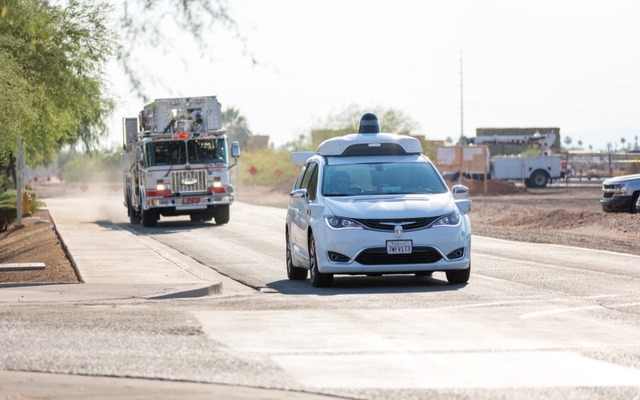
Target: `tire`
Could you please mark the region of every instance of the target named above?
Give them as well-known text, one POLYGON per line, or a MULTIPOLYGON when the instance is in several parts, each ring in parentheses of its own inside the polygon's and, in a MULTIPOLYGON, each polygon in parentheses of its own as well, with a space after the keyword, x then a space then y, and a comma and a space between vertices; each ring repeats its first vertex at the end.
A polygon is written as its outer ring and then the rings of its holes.
POLYGON ((203 215, 201 214, 191 214, 189 215, 191 223, 192 222, 197 223, 203 222, 205 220, 203 215))
POLYGON ((546 187, 549 181, 549 175, 545 171, 541 170, 537 170, 532 173, 530 178, 526 180, 526 186, 530 188, 542 188, 546 187))
POLYGON ((131 206, 129 202, 128 202, 127 206, 128 210, 128 214, 130 221, 131 224, 135 225, 140 224, 141 220, 140 214, 136 212, 134 208, 131 206))
POLYGON ((216 211, 215 218, 215 220, 216 224, 220 225, 228 223, 230 218, 230 213, 229 206, 227 205, 222 205, 224 206, 219 206, 216 211))
POLYGON ((154 210, 142 210, 142 223, 144 227, 154 227, 156 224, 158 219, 158 215, 156 211, 154 210))
POLYGON ((635 192, 632 197, 632 201, 630 209, 630 212, 634 214, 639 213, 639 211, 636 205, 637 202, 640 195, 640 192, 635 192))
POLYGON ((466 269, 460 270, 452 270, 446 271, 446 275, 447 281, 451 284, 466 284, 470 277, 470 270, 471 270, 470 266, 466 269))
POLYGON ((320 273, 318 269, 316 250, 315 241, 312 234, 309 239, 309 249, 310 277, 312 285, 319 288, 324 287, 328 287, 332 286, 333 282, 333 274, 320 273))
POLYGON ((292 259, 290 248, 289 235, 287 231, 286 236, 286 263, 287 275, 289 280, 305 280, 308 274, 307 269, 294 266, 292 259))

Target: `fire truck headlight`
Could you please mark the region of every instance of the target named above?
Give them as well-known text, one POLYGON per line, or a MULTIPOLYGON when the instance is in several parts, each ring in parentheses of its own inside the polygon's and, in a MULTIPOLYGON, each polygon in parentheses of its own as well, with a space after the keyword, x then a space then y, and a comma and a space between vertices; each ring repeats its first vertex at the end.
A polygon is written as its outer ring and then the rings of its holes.
POLYGON ((214 177, 213 182, 213 186, 214 188, 218 188, 222 187, 221 177, 214 177))
POLYGON ((168 189, 168 184, 165 185, 164 180, 157 180, 156 185, 156 189, 159 190, 163 190, 168 189))

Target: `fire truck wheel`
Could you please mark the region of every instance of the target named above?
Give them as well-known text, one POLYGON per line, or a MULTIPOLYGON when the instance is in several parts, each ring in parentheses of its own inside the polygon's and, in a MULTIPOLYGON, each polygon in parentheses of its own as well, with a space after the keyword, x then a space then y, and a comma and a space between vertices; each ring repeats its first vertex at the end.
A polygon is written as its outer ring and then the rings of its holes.
POLYGON ((142 222, 143 226, 148 227, 152 227, 156 225, 158 219, 158 215, 156 211, 152 210, 142 210, 142 222))
POLYGON ((229 222, 230 214, 228 205, 223 205, 225 206, 219 206, 217 209, 215 217, 215 221, 217 225, 225 224, 229 222))
POLYGON ((128 214, 130 219, 130 223, 135 225, 140 224, 141 220, 141 218, 140 216, 131 205, 128 205, 128 214))
POLYGON ((191 223, 192 222, 202 222, 205 220, 203 215, 201 214, 191 214, 189 215, 191 223))

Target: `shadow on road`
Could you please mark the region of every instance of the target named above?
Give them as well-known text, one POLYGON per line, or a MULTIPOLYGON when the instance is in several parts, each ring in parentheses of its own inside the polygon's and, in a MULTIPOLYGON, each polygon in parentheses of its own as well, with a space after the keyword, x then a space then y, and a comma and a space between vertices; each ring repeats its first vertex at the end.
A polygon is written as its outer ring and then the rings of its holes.
POLYGON ((219 228, 223 226, 210 222, 196 222, 180 220, 172 221, 166 221, 158 222, 155 227, 145 227, 141 225, 135 225, 125 222, 119 222, 115 223, 109 220, 98 220, 93 223, 105 229, 119 229, 126 230, 137 235, 162 235, 177 232, 189 231, 195 229, 219 228))
POLYGON ((353 276, 336 276, 332 286, 328 288, 316 288, 312 286, 309 280, 301 281, 281 280, 268 283, 267 287, 276 291, 282 294, 293 295, 312 295, 329 296, 351 294, 380 294, 409 293, 441 292, 456 291, 464 288, 467 285, 453 285, 449 284, 444 280, 437 279, 433 277, 418 277, 410 275, 390 275, 392 276, 375 277, 353 276))

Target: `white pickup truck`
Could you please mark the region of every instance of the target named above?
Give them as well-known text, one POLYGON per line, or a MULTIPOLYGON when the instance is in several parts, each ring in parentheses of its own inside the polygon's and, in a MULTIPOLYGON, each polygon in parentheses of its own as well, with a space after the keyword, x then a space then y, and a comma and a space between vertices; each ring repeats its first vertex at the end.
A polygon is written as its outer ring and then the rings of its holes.
POLYGON ((600 201, 602 208, 604 212, 624 212, 637 213, 640 193, 640 174, 620 176, 608 179, 603 182, 602 191, 602 195, 600 201))

